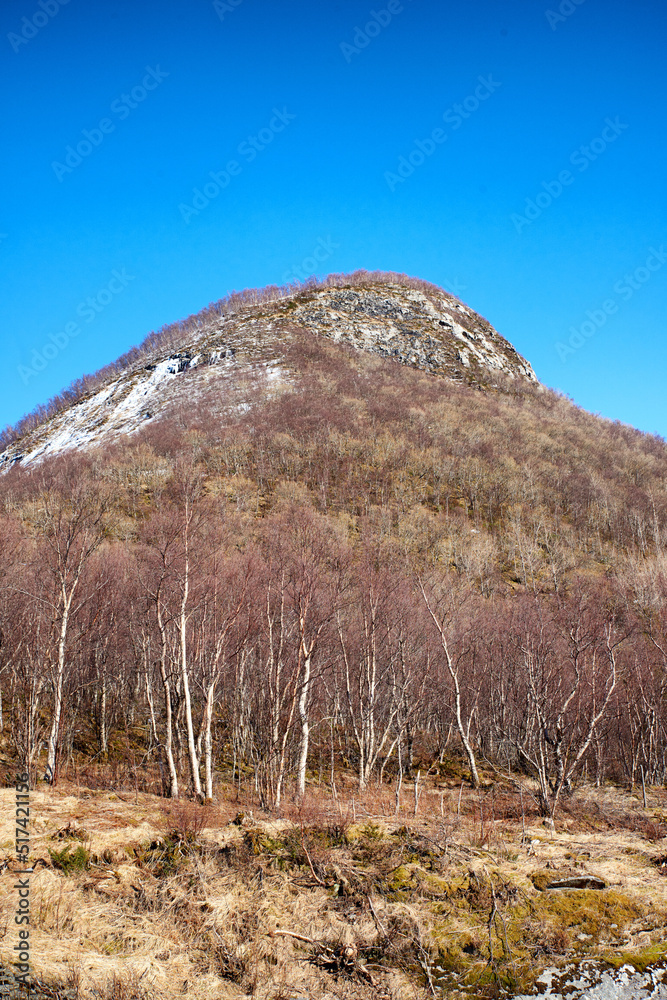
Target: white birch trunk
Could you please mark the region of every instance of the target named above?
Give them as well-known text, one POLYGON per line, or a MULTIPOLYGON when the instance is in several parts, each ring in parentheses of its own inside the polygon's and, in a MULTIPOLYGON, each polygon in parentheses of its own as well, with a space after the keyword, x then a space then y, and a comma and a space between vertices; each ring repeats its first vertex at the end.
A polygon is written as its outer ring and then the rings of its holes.
POLYGON ((51 727, 48 740, 47 759, 45 774, 45 780, 53 785, 56 777, 56 760, 58 747, 62 705, 65 663, 65 652, 70 610, 78 576, 69 594, 67 594, 64 582, 62 586, 63 609, 58 647, 58 664, 54 688, 54 707, 51 727))
POLYGON ((297 773, 297 798, 302 799, 305 794, 306 769, 309 744, 309 721, 308 704, 310 692, 311 666, 311 650, 304 651, 304 662, 301 688, 298 701, 298 711, 300 723, 300 743, 297 773))
POLYGON ((187 634, 186 630, 187 622, 186 608, 189 591, 189 569, 188 558, 186 553, 185 575, 180 615, 180 640, 181 670, 187 737, 188 752, 193 790, 198 800, 202 801, 203 797, 199 769, 199 761, 197 753, 192 714, 187 655, 187 634))
POLYGON ((162 615, 159 593, 157 599, 157 617, 162 643, 162 647, 160 659, 160 673, 163 686, 165 701, 165 736, 164 751, 170 778, 170 798, 179 798, 179 786, 178 777, 173 750, 173 719, 171 693, 171 687, 166 668, 167 644, 166 631, 162 615))

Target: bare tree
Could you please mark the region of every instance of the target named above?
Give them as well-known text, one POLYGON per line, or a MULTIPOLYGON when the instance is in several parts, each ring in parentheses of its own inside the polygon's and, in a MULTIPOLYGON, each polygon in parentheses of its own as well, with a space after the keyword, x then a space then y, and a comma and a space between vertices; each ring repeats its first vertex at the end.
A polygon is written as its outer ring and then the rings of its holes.
POLYGON ((454 713, 456 728, 468 760, 473 788, 477 788, 480 783, 475 756, 470 737, 470 732, 479 694, 479 686, 476 693, 470 685, 466 686, 468 697, 463 700, 461 672, 467 655, 470 651, 469 632, 456 632, 457 617, 462 614, 468 596, 466 592, 452 586, 441 585, 437 590, 432 584, 428 589, 423 580, 419 580, 419 589, 427 611, 435 628, 444 657, 444 661, 454 694, 454 713))
POLYGON ((535 606, 527 611, 522 634, 517 637, 518 662, 514 665, 516 681, 512 689, 515 702, 512 718, 513 738, 520 758, 537 779, 541 812, 552 821, 561 793, 571 788, 572 781, 590 747, 597 729, 608 710, 618 679, 617 655, 619 646, 627 639, 627 633, 621 632, 615 616, 601 617, 585 595, 579 594, 566 605, 552 612, 535 606))
POLYGON ((408 651, 407 618, 415 608, 410 608, 409 589, 391 569, 380 569, 367 557, 357 569, 354 584, 347 597, 346 606, 337 611, 337 631, 341 654, 341 686, 347 715, 358 752, 358 777, 360 792, 365 789, 380 758, 388 747, 389 755, 403 736, 406 728, 419 703, 418 693, 410 690, 414 678, 413 664, 408 651))
MULTIPOLYGON (((165 733, 163 746, 166 765, 169 773, 169 795, 173 798, 179 797, 179 781, 174 755, 174 678, 171 666, 169 627, 174 619, 168 604, 172 582, 173 563, 176 557, 175 551, 179 534, 179 526, 176 520, 161 512, 150 521, 144 533, 148 557, 139 565, 138 569, 149 606, 153 613, 159 639, 158 667, 164 695, 165 721, 165 733)), ((145 658, 150 655, 150 643, 144 633, 142 640, 142 648, 145 658)), ((149 664, 146 659, 145 667, 146 681, 148 686, 149 664)))
POLYGON ((51 669, 53 704, 48 740, 45 780, 53 784, 57 779, 57 762, 68 652, 68 635, 71 624, 92 593, 83 588, 78 596, 85 567, 104 539, 106 514, 109 496, 83 476, 67 478, 66 470, 53 477, 42 477, 35 503, 37 508, 36 522, 40 535, 38 558, 43 574, 39 591, 33 592, 17 589, 48 613, 56 652, 51 669))
POLYGON ((285 582, 285 610, 294 622, 295 655, 298 679, 296 687, 296 717, 299 729, 296 771, 296 792, 298 799, 304 796, 310 736, 310 708, 314 675, 314 660, 325 631, 333 619, 337 600, 343 586, 344 574, 345 547, 325 519, 306 510, 293 507, 272 522, 266 540, 273 549, 285 582))
POLYGON ((213 750, 212 725, 218 688, 228 659, 240 655, 248 635, 250 620, 249 613, 242 619, 243 608, 247 608, 247 587, 250 570, 247 560, 214 558, 211 576, 204 594, 197 628, 199 655, 199 668, 197 682, 202 693, 203 707, 196 747, 197 758, 204 761, 205 799, 212 802, 213 796, 213 750))

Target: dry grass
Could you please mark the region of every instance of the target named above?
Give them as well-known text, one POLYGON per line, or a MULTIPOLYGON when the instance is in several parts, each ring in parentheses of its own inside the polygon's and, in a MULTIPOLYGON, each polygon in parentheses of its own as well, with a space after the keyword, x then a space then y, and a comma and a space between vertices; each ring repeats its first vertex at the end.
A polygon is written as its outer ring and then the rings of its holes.
MULTIPOLYGON (((475 793, 434 786, 426 787, 414 810, 413 790, 407 787, 397 816, 393 790, 371 788, 363 797, 314 789, 302 806, 292 805, 283 819, 240 813, 231 801, 212 808, 165 801, 149 795, 128 796, 82 791, 75 797, 66 788, 32 792, 31 954, 34 974, 45 983, 70 986, 76 996, 109 1000, 186 996, 291 1000, 298 997, 385 997, 418 1000, 443 986, 446 995, 455 995, 453 981, 471 984, 475 996, 496 995, 501 988, 527 984, 543 964, 589 956, 633 955, 639 963, 655 958, 667 934, 667 881, 658 863, 665 855, 665 845, 651 837, 664 832, 667 795, 652 789, 648 812, 625 793, 613 788, 577 793, 552 835, 530 812, 522 818, 515 790, 498 787, 475 793), (536 873, 556 877, 562 873, 595 874, 609 883, 606 890, 538 891, 536 873), (68 846, 89 852, 89 868, 69 874, 53 865, 52 852, 68 846)), ((0 888, 0 961, 10 962, 16 901, 11 861, 0 888)), ((0 846, 6 858, 11 860, 13 792, 1 791, 0 846)))

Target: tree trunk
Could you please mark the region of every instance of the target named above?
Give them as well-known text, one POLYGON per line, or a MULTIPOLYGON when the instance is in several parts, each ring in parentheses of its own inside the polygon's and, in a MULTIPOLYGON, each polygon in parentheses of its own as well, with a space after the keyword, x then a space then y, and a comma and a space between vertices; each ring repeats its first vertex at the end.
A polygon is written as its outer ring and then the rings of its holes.
POLYGON ((455 696, 455 707, 457 728, 467 757, 471 773, 471 780, 474 788, 478 788, 480 783, 474 753, 466 730, 463 723, 461 709, 461 702, 460 687, 457 674, 453 666, 447 647, 446 643, 443 636, 442 641, 444 650, 450 675, 454 684, 455 696))
POLYGON ((101 753, 106 756, 108 752, 108 736, 106 714, 107 716, 107 677, 105 669, 102 676, 102 685, 100 703, 99 730, 100 748, 101 753))
POLYGON ((467 730, 463 723, 460 686, 457 671, 450 655, 445 627, 445 620, 440 621, 434 612, 425 591, 421 584, 421 592, 427 609, 433 621, 439 635, 449 674, 453 683, 455 698, 455 716, 457 729, 468 760, 471 774, 471 781, 474 788, 478 788, 480 783, 475 757, 469 738, 469 724, 467 730))
POLYGON ((186 610, 189 588, 188 562, 186 557, 185 577, 180 617, 181 675, 182 679, 185 717, 186 723, 188 752, 193 790, 199 802, 203 800, 203 795, 199 771, 199 762, 197 754, 193 723, 188 671, 186 632, 187 619, 186 610))
POLYGON ((45 780, 51 784, 56 784, 56 764, 62 707, 65 661, 65 652, 69 615, 74 589, 67 595, 63 586, 63 611, 58 646, 58 664, 56 678, 54 686, 54 708, 51 727, 48 740, 47 759, 45 774, 45 780))
POLYGON ((164 753, 170 777, 170 787, 169 794, 171 798, 179 798, 179 789, 178 776, 173 751, 173 719, 171 685, 166 671, 167 644, 166 629, 163 621, 159 595, 158 594, 156 610, 158 625, 161 634, 162 646, 159 665, 165 700, 165 732, 164 753))
POLYGON ((203 750, 205 769, 205 797, 208 802, 212 802, 213 798, 212 755, 212 721, 215 685, 213 681, 208 687, 206 694, 203 725, 203 750))
POLYGON ((298 711, 301 731, 299 755, 297 771, 297 798, 302 799, 305 794, 305 786, 306 770, 309 742, 309 727, 308 704, 310 689, 311 663, 311 655, 308 651, 304 657, 303 678, 298 703, 298 711))

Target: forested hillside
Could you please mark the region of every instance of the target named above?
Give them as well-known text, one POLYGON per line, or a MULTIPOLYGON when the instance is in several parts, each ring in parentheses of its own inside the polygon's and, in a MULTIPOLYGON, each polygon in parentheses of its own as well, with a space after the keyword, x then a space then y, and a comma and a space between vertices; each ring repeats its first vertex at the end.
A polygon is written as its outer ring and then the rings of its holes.
POLYGON ((531 380, 497 373, 491 385, 457 381, 318 334, 313 317, 291 324, 280 345, 283 379, 272 385, 248 368, 232 382, 207 381, 193 406, 186 393, 134 434, 9 470, 0 479, 2 520, 1 675, 6 758, 53 782, 73 772, 90 785, 130 781, 145 790, 214 800, 220 781, 248 784, 266 809, 278 810, 286 796, 301 798, 311 781, 334 783, 341 768, 362 787, 424 770, 458 755, 473 786, 482 767, 534 777, 539 808, 549 817, 578 780, 659 783, 667 777, 665 521, 667 453, 664 441, 590 415, 531 380))

